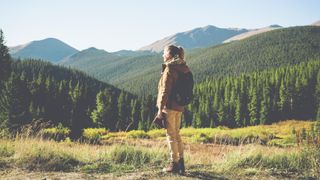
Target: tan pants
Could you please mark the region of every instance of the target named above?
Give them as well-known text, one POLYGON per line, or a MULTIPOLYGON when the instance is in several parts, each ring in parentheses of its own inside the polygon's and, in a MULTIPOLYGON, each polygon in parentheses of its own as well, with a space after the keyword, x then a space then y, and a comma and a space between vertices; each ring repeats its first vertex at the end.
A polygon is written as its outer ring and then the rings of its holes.
POLYGON ((179 160, 179 158, 183 158, 183 144, 179 133, 180 131, 180 125, 182 112, 172 110, 168 109, 166 109, 165 108, 164 113, 166 113, 167 121, 167 125, 166 132, 169 149, 170 149, 171 161, 178 162, 179 160))

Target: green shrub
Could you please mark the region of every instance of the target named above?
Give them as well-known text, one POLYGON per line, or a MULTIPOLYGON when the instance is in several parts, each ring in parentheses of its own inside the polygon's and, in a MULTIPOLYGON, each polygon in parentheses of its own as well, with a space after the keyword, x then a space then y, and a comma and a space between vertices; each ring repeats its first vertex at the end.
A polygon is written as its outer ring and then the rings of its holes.
POLYGON ((304 140, 306 140, 307 136, 307 132, 305 128, 302 128, 301 131, 301 138, 304 140))
POLYGON ((60 122, 59 125, 56 127, 51 128, 47 128, 42 131, 42 137, 48 139, 53 139, 57 141, 59 141, 63 140, 69 136, 70 132, 70 130, 62 125, 60 122))
POLYGON ((112 172, 113 168, 113 167, 110 162, 106 161, 96 161, 96 162, 84 165, 84 166, 80 168, 81 170, 82 171, 83 171, 87 173, 108 173, 112 172))
POLYGON ((137 139, 135 138, 145 139, 149 139, 150 137, 147 133, 141 130, 134 130, 127 133, 127 135, 128 138, 133 138, 137 139))
POLYGON ((192 141, 194 142, 203 143, 209 143, 213 141, 212 138, 211 138, 207 135, 203 133, 198 133, 200 134, 196 134, 192 137, 192 141))
POLYGON ((0 170, 2 170, 6 169, 10 167, 10 164, 7 159, 4 159, 0 158, 0 170))
POLYGON ((155 139, 161 137, 166 137, 166 131, 162 129, 154 129, 152 130, 147 132, 147 133, 150 137, 155 139))
POLYGON ((295 127, 292 127, 291 132, 292 135, 296 135, 296 131, 295 127))
POLYGON ((3 139, 7 139, 11 137, 11 134, 8 128, 4 128, 0 126, 0 138, 3 139))
POLYGON ((6 143, 0 143, 0 158, 3 157, 9 157, 13 155, 14 155, 15 152, 14 149, 13 145, 6 143))
POLYGON ((296 144, 296 140, 294 136, 289 136, 289 137, 274 139, 270 140, 267 144, 269 146, 284 147, 294 147, 296 144))
POLYGON ((103 138, 101 137, 108 134, 108 131, 104 128, 86 128, 85 130, 84 128, 83 134, 83 138, 86 142, 93 143, 100 143, 100 140, 103 138))

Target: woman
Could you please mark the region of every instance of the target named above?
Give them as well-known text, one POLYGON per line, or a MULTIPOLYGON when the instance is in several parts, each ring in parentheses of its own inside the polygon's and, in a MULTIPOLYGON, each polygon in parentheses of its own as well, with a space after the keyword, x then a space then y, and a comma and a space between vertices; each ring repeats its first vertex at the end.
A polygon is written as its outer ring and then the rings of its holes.
POLYGON ((162 66, 162 72, 158 87, 157 105, 158 109, 157 117, 160 118, 166 117, 166 129, 167 139, 170 150, 170 164, 162 170, 165 172, 170 172, 175 173, 177 172, 184 173, 185 169, 184 165, 183 152, 183 144, 179 133, 180 129, 181 116, 183 111, 184 111, 184 107, 179 105, 171 95, 172 89, 177 81, 178 76, 178 72, 186 73, 190 71, 184 59, 184 51, 182 47, 178 47, 173 45, 169 45, 164 48, 163 58, 164 62, 162 66))

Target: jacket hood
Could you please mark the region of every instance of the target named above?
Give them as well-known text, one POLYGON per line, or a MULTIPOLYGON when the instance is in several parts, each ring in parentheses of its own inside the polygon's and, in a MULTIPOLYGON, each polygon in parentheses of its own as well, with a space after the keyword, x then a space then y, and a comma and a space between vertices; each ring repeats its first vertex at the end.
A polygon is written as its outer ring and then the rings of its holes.
POLYGON ((166 62, 164 64, 168 66, 169 65, 182 64, 186 64, 185 60, 180 58, 178 55, 174 56, 173 58, 166 62))
POLYGON ((186 65, 186 61, 182 59, 177 56, 168 61, 162 64, 162 69, 161 73, 163 73, 166 67, 171 67, 181 72, 189 72, 190 70, 188 66, 186 65))

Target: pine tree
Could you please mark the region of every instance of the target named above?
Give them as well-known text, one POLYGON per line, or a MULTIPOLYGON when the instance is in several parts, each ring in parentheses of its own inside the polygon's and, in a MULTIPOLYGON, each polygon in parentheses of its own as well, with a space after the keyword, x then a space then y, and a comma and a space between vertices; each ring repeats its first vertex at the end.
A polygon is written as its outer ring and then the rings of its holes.
POLYGON ((4 41, 3 31, 0 28, 0 91, 4 81, 10 76, 11 70, 11 62, 9 52, 7 47, 5 46, 4 41))
POLYGON ((71 131, 70 133, 70 137, 73 139, 77 139, 81 136, 82 132, 82 129, 83 125, 80 120, 82 116, 81 116, 83 112, 81 110, 81 98, 83 92, 79 80, 74 88, 69 88, 74 90, 70 90, 69 94, 71 98, 73 107, 72 105, 71 117, 69 126, 71 131))
POLYGON ((236 99, 235 104, 236 107, 235 112, 235 118, 236 126, 238 127, 242 127, 243 125, 243 123, 241 115, 241 106, 242 108, 240 100, 240 96, 239 95, 236 99))
POLYGON ((258 110, 257 105, 258 107, 257 97, 257 93, 256 89, 255 84, 252 84, 252 86, 250 92, 250 101, 248 106, 249 106, 250 125, 257 125, 258 123, 258 110))
POLYGON ((148 110, 149 108, 147 107, 147 103, 145 99, 142 99, 141 108, 141 121, 139 122, 138 129, 141 130, 147 131, 148 127, 147 126, 148 112, 149 114, 148 110))
POLYGON ((128 121, 129 114, 128 113, 126 102, 125 95, 126 94, 122 91, 120 94, 120 95, 118 99, 118 105, 119 113, 118 117, 119 117, 116 127, 119 130, 124 130, 127 128, 125 127, 128 121))
POLYGON ((279 97, 280 101, 278 103, 280 109, 281 117, 280 119, 283 120, 287 118, 288 118, 290 110, 290 108, 289 95, 288 95, 289 93, 286 86, 285 80, 282 80, 281 83, 279 91, 279 97))
POLYGON ((219 106, 218 113, 218 120, 220 125, 226 125, 225 120, 226 122, 226 116, 225 112, 226 114, 224 104, 221 103, 219 106))
POLYGON ((270 103, 270 85, 268 81, 268 79, 266 79, 262 90, 262 99, 260 107, 260 124, 269 124, 270 122, 270 110, 271 112, 270 103))
POLYGON ((141 118, 140 114, 141 108, 141 104, 139 100, 134 100, 133 98, 131 105, 132 103, 131 107, 132 107, 131 111, 132 127, 131 125, 130 130, 133 129, 138 129, 139 121, 141 118))
POLYGON ((30 112, 29 113, 30 99, 30 95, 25 82, 20 79, 17 75, 12 74, 5 86, 3 90, 4 94, 2 94, 4 98, 1 102, 1 115, 2 113, 1 119, 2 123, 1 124, 3 128, 7 128, 13 133, 17 131, 23 125, 31 122, 32 118, 30 112))
POLYGON ((317 76, 317 81, 315 93, 315 98, 317 106, 317 111, 316 120, 319 120, 320 122, 320 71, 318 71, 317 76))
POLYGON ((106 119, 106 104, 107 102, 105 94, 101 91, 97 94, 96 99, 96 108, 91 114, 91 118, 95 126, 100 127, 104 127, 105 123, 104 123, 106 119))

